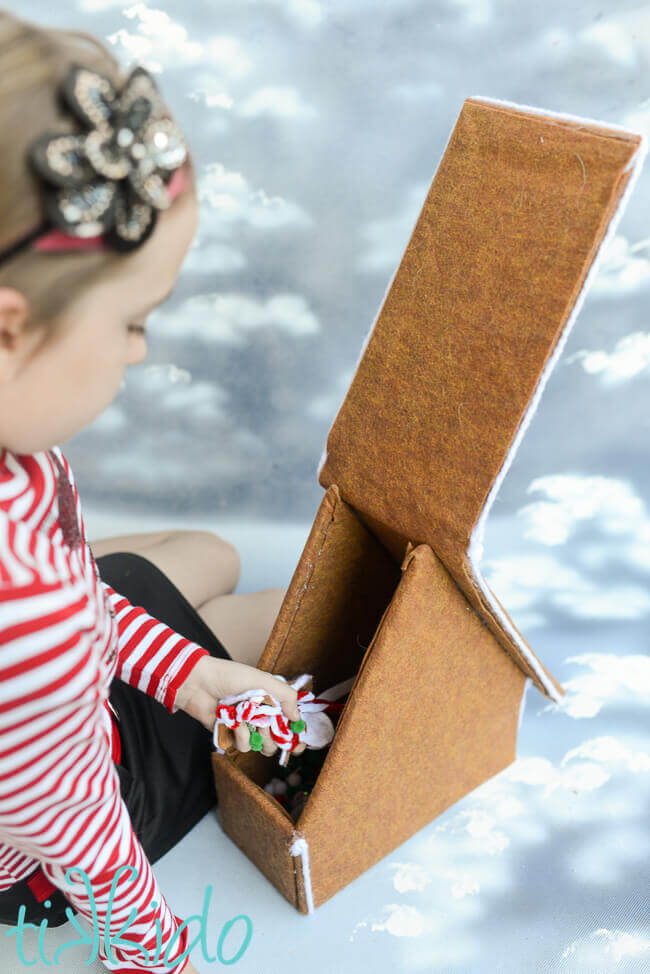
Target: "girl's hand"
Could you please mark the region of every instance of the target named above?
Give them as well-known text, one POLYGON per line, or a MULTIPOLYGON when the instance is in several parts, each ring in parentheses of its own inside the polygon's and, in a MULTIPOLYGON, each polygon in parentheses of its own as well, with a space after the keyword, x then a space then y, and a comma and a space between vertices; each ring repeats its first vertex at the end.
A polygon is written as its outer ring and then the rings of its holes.
MULTIPOLYGON (((175 702, 177 707, 196 719, 211 732, 214 732, 217 705, 222 698, 253 689, 268 690, 278 701, 287 720, 300 720, 300 713, 297 706, 297 691, 286 683, 267 672, 243 663, 207 656, 203 656, 177 691, 175 702)), ((250 731, 245 722, 233 731, 237 748, 241 751, 251 750, 249 741, 250 731)), ((262 753, 268 757, 277 751, 278 745, 271 739, 268 727, 258 727, 263 739, 262 753)), ((303 741, 292 753, 299 754, 305 749, 306 745, 303 741)))

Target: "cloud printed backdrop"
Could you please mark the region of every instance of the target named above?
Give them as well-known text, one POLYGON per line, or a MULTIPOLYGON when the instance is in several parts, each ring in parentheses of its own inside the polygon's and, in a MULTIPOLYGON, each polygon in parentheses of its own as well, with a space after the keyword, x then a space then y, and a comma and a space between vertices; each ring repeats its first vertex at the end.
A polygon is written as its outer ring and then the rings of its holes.
MULTIPOLYGON (((22 0, 21 14, 52 25, 82 27, 106 39, 126 66, 137 60, 153 71, 191 142, 199 174, 201 224, 173 297, 150 317, 149 359, 129 371, 117 399, 91 427, 66 444, 87 509, 115 517, 148 512, 184 517, 304 523, 305 536, 322 495, 315 473, 327 433, 350 381, 358 353, 410 234, 464 97, 483 95, 611 122, 650 135, 650 4, 611 0, 535 3, 510 0, 192 0, 126 6, 113 0, 76 0, 67 7, 22 0)), ((647 889, 649 785, 650 482, 647 476, 650 422, 650 166, 648 162, 490 515, 485 537, 484 573, 513 619, 569 691, 560 706, 550 705, 533 688, 527 693, 518 760, 373 869, 372 893, 365 877, 339 895, 345 909, 335 932, 312 924, 310 947, 321 942, 330 962, 363 957, 402 971, 639 971, 648 969, 647 889)))

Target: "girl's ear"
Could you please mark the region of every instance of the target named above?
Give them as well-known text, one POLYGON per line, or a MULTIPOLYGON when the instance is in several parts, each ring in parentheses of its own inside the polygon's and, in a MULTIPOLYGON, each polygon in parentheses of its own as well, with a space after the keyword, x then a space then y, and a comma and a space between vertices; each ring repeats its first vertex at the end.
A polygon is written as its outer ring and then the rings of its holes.
POLYGON ((19 366, 25 338, 25 326, 29 318, 29 304, 22 292, 10 287, 0 286, 0 381, 6 381, 13 377, 19 366))

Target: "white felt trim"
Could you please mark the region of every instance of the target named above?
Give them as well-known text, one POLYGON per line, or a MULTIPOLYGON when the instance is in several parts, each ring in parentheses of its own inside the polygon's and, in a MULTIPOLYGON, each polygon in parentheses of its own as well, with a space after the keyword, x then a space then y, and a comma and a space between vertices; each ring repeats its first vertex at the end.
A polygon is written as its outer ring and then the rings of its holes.
MULTIPOLYGON (((627 135, 639 135, 643 141, 638 151, 643 158, 647 149, 647 140, 643 133, 639 133, 612 122, 560 112, 519 103, 494 98, 487 96, 475 95, 470 97, 475 100, 502 105, 531 114, 567 120, 580 123, 585 123, 591 126, 598 126, 608 130, 615 130, 627 135)), ((631 161, 626 170, 637 164, 631 161)))
POLYGON ((522 694, 519 711, 517 733, 517 739, 519 738, 519 734, 522 724, 526 697, 529 687, 532 682, 531 677, 526 677, 522 694))
MULTIPOLYGON (((642 142, 631 160, 633 171, 590 267, 566 324, 541 374, 526 411, 523 416, 508 453, 493 483, 471 535, 468 556, 475 580, 502 626, 509 633, 553 700, 559 701, 561 696, 546 675, 527 645, 504 614, 491 592, 479 568, 483 553, 483 539, 485 524, 490 509, 527 428, 538 405, 547 381, 563 349, 571 329, 581 309, 585 296, 598 269, 603 254, 612 238, 635 185, 648 149, 648 140, 641 135, 642 142)), ((565 119, 590 125, 597 125, 634 135, 619 125, 563 113, 558 113, 511 102, 477 96, 472 96, 481 100, 504 105, 534 114, 565 119)))
POLYGON ((305 893, 308 912, 309 914, 314 913, 314 908, 310 875, 308 842, 302 837, 296 837, 290 847, 290 851, 293 857, 300 855, 301 859, 305 893))
MULTIPOLYGON (((486 501, 472 532, 468 552, 469 562, 475 582, 492 608, 495 616, 514 642, 553 700, 558 701, 562 698, 530 650, 508 619, 490 591, 479 567, 483 552, 483 535, 487 516, 526 429, 537 407, 548 378, 560 355, 608 244, 612 238, 635 185, 648 149, 648 139, 640 133, 633 133, 620 125, 483 96, 471 96, 476 100, 503 105, 529 113, 602 127, 641 136, 641 143, 627 168, 632 168, 633 172, 615 210, 562 333, 540 376, 538 383, 508 452, 487 497, 486 501)), ((355 376, 411 238, 411 234, 389 283, 376 316, 365 338, 357 360, 351 384, 355 376)), ((327 445, 326 441, 317 469, 318 478, 327 458, 327 445)), ((445 152, 456 124, 454 122, 441 157, 445 152)), ((345 401, 344 397, 332 425, 336 422, 345 401)))

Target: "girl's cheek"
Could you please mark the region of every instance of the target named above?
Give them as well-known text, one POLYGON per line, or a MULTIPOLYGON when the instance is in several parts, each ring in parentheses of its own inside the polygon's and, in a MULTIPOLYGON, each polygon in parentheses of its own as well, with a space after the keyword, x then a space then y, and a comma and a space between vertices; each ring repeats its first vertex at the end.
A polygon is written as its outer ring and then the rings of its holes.
POLYGON ((128 344, 127 365, 133 365, 138 364, 145 360, 148 351, 146 339, 139 335, 131 333, 128 344))

